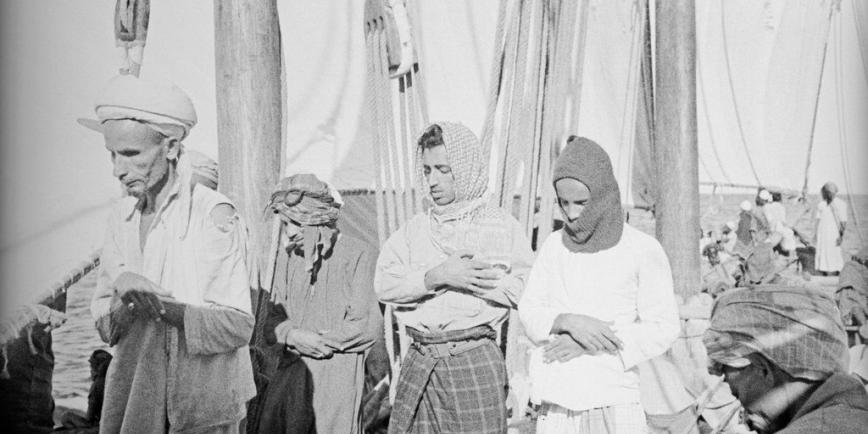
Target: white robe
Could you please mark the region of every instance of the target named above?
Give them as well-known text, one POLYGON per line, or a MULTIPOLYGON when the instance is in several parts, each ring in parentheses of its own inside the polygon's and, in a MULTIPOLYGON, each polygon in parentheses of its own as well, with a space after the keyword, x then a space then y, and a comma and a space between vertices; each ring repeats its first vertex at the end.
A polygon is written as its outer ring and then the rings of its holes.
POLYGON ((817 241, 815 263, 815 267, 818 271, 831 272, 836 272, 842 270, 844 263, 843 256, 841 247, 836 244, 839 237, 839 224, 843 224, 847 222, 847 206, 845 202, 838 198, 834 198, 831 205, 822 200, 818 205, 815 217, 818 221, 816 239, 817 241))

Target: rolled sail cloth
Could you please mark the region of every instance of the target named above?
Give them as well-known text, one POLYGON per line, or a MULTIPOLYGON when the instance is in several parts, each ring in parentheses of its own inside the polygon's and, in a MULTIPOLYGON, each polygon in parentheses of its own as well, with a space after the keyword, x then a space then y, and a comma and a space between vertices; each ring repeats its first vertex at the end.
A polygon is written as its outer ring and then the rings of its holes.
POLYGON ((760 353, 779 367, 794 377, 812 380, 822 380, 835 373, 847 372, 849 361, 846 334, 834 301, 826 295, 810 289, 770 285, 730 291, 717 300, 712 310, 711 323, 703 338, 710 361, 734 367, 743 367, 749 364, 745 356, 752 353, 760 353))

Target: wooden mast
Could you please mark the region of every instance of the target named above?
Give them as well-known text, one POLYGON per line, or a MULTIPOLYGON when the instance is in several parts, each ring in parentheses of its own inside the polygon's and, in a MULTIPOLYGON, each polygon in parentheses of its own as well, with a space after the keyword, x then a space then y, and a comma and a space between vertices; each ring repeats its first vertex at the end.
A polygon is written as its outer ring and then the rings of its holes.
MULTIPOLYGON (((219 189, 234 201, 249 228, 250 236, 249 253, 254 258, 268 258, 271 232, 271 220, 264 218, 263 209, 280 175, 282 152, 282 93, 280 28, 276 0, 214 0, 216 81, 219 164, 220 174, 219 189)), ((260 271, 267 268, 260 264, 260 271)))
POLYGON ((695 14, 694 0, 656 0, 656 43, 654 149, 658 185, 655 211, 656 223, 656 234, 670 259, 676 292, 684 298, 699 291, 700 287, 699 218, 698 157, 696 111, 695 61, 696 57, 695 14))

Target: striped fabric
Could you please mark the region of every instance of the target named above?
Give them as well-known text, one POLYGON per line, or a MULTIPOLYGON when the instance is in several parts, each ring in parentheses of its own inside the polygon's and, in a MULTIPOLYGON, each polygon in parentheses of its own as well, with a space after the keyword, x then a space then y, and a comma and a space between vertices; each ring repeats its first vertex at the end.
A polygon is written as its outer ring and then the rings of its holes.
POLYGON ((644 411, 639 403, 596 408, 582 411, 573 411, 554 404, 543 404, 537 423, 536 434, 643 434, 648 432, 644 411))
POLYGON ((502 433, 507 432, 506 395, 506 368, 502 353, 493 340, 493 330, 487 328, 486 336, 478 336, 474 339, 465 335, 467 331, 449 332, 440 335, 446 339, 431 339, 432 335, 416 336, 402 367, 388 433, 465 433, 469 434, 502 433))

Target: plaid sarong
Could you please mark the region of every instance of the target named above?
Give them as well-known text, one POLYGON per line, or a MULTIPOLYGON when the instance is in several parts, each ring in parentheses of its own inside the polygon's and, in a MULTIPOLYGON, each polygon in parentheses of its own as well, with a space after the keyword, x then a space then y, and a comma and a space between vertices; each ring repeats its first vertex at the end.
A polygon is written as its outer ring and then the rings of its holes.
POLYGON ((415 340, 403 363, 397 386, 397 393, 390 420, 389 433, 503 433, 507 432, 506 393, 507 376, 503 355, 493 339, 495 332, 489 327, 476 327, 466 330, 433 334, 423 334, 408 328, 408 333, 415 340))
MULTIPOLYGON (((570 410, 554 404, 544 403, 540 410, 540 414, 536 426, 536 434, 644 434, 648 432, 645 415, 642 406, 638 403, 617 405, 578 411, 570 410)), ((680 433, 683 431, 672 431, 680 433)))

